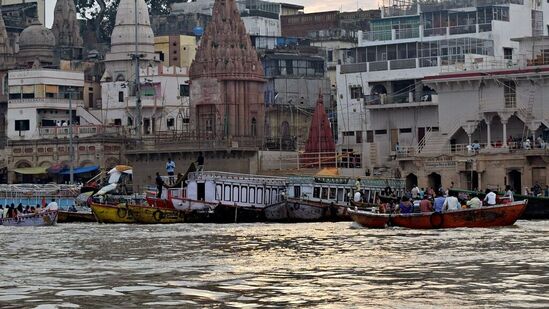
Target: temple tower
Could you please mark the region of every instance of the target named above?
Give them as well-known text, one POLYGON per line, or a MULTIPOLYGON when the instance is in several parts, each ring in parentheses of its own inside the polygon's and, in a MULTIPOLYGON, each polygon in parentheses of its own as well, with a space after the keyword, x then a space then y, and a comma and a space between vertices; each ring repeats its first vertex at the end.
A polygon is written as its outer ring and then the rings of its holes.
POLYGON ((212 21, 208 24, 190 71, 191 85, 191 128, 200 136, 219 139, 252 138, 256 140, 261 140, 264 134, 264 74, 262 65, 247 33, 234 0, 216 0, 213 9, 212 21))
POLYGON ((52 31, 56 38, 57 50, 59 54, 59 58, 63 60, 77 60, 82 59, 83 40, 80 34, 80 28, 77 19, 77 14, 75 5, 73 0, 57 0, 54 12, 54 21, 52 27, 52 31))

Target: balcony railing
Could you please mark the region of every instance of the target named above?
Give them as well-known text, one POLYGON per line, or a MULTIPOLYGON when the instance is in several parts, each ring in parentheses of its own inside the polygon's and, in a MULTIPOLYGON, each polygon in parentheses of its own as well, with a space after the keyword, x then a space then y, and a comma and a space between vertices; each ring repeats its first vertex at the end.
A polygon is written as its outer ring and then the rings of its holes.
MULTIPOLYGON (((125 133, 121 126, 73 126, 73 135, 80 137, 89 137, 99 135, 110 135, 121 136, 125 133)), ((46 138, 59 138, 68 137, 70 133, 70 127, 65 126, 63 127, 40 127, 39 132, 40 136, 46 138)))

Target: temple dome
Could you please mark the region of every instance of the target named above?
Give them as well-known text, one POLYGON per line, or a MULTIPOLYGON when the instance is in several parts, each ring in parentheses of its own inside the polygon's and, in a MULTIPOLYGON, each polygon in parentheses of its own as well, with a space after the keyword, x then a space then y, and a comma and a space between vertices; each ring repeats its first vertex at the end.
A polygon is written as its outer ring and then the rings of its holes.
POLYGON ((52 31, 41 24, 36 21, 21 32, 19 40, 19 50, 30 49, 49 49, 53 50, 56 45, 56 40, 54 35, 52 31))
MULTIPOLYGON (((133 53, 135 50, 135 33, 136 29, 135 8, 135 0, 121 0, 117 12, 115 25, 111 37, 111 53, 133 53)), ((150 53, 154 53, 154 35, 150 23, 148 8, 144 0, 137 0, 137 13, 138 43, 138 50, 141 52, 150 53)))

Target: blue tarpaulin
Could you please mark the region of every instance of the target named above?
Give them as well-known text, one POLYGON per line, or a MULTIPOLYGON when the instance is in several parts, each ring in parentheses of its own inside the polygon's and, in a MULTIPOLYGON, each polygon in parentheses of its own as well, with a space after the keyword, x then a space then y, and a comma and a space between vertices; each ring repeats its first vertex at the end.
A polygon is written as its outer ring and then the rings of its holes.
MULTIPOLYGON (((97 166, 87 166, 85 167, 74 168, 73 170, 73 174, 79 174, 91 172, 98 170, 100 168, 97 166)), ((65 169, 61 172, 59 173, 62 175, 70 175, 70 171, 69 169, 65 169)))

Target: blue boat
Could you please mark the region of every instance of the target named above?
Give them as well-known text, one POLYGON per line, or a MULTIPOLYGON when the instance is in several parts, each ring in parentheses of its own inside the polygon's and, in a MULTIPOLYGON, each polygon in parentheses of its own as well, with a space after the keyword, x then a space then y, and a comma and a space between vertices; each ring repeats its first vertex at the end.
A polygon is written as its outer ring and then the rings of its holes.
POLYGON ((49 210, 35 214, 27 214, 20 216, 16 218, 8 218, 0 220, 0 224, 6 226, 52 226, 57 223, 58 215, 58 210, 49 210))

